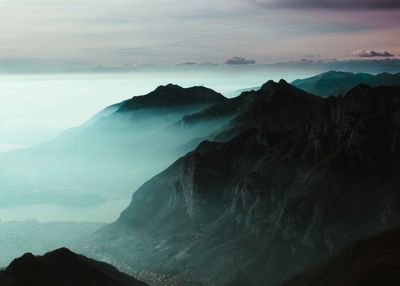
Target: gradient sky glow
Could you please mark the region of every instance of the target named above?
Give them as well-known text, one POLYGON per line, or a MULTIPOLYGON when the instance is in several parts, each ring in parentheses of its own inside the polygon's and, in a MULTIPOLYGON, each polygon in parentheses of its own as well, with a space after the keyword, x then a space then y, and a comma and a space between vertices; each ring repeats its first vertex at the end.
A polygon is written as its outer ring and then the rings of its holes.
POLYGON ((298 0, 203 0, 199 1, 177 0, 0 0, 0 60, 47 60, 94 65, 175 64, 185 62, 201 62, 206 61, 224 63, 227 58, 237 56, 263 63, 303 58, 342 59, 357 57, 356 51, 364 50, 387 51, 397 57, 400 53, 400 0, 298 0))

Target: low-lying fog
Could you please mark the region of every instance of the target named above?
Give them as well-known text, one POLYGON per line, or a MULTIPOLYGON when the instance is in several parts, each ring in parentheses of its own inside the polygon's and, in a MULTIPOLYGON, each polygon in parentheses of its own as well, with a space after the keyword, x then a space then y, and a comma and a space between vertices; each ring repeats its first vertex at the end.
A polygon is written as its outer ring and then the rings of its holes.
MULTIPOLYGON (((94 150, 98 144, 94 138, 92 149, 86 139, 81 149, 82 154, 75 153, 68 146, 57 147, 53 151, 42 155, 40 150, 8 157, 7 151, 18 149, 44 142, 57 136, 67 129, 82 124, 105 107, 137 95, 142 95, 154 90, 157 86, 174 83, 184 87, 205 85, 231 98, 238 89, 259 86, 267 80, 285 78, 291 80, 317 73, 318 71, 280 71, 243 67, 199 69, 176 68, 156 70, 149 68, 130 73, 92 73, 92 74, 0 74, 0 218, 2 221, 19 221, 32 218, 40 221, 96 221, 97 222, 112 222, 128 204, 134 189, 165 168, 181 154, 179 152, 167 155, 163 153, 168 144, 169 152, 196 137, 194 132, 182 134, 174 133, 173 128, 168 128, 181 114, 155 127, 143 126, 146 129, 153 131, 152 134, 138 138, 136 135, 142 134, 137 130, 131 134, 135 135, 124 141, 123 144, 134 143, 128 153, 127 150, 114 150, 109 152, 109 150, 94 150), (112 159, 105 161, 99 153, 112 159), (149 142, 152 142, 152 150, 149 152, 149 142), (155 142, 161 143, 154 147, 155 142)), ((107 137, 99 140, 107 141, 111 151, 114 143, 107 137)))
POLYGON ((138 70, 137 72, 104 74, 105 73, 59 74, 0 74, 0 152, 40 142, 53 137, 65 129, 81 124, 103 108, 109 105, 134 96, 148 93, 158 86, 172 83, 187 87, 197 85, 203 85, 228 95, 235 91, 243 88, 257 86, 269 79, 277 79, 284 77, 290 80, 319 72, 317 71, 306 71, 292 72, 286 71, 275 73, 271 70, 243 68, 239 67, 230 69, 217 68, 209 70, 189 70, 181 68, 157 71, 150 69, 138 70))

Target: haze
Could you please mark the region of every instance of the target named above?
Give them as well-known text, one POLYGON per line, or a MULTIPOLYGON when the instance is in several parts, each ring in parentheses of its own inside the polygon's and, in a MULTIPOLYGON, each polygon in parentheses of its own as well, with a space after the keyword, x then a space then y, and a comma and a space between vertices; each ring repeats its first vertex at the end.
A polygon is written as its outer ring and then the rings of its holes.
POLYGON ((294 79, 299 76, 310 74, 314 71, 304 71, 292 72, 288 70, 275 74, 270 70, 263 69, 229 70, 224 69, 212 70, 189 70, 176 68, 178 69, 158 70, 154 69, 138 71, 134 73, 124 74, 46 74, 2 75, 0 82, 0 152, 39 143, 52 138, 66 129, 81 125, 93 115, 107 106, 132 97, 145 94, 149 92, 159 85, 173 83, 186 87, 197 85, 204 85, 228 95, 233 91, 246 87, 258 86, 264 82, 266 78, 276 78, 283 77, 294 79))

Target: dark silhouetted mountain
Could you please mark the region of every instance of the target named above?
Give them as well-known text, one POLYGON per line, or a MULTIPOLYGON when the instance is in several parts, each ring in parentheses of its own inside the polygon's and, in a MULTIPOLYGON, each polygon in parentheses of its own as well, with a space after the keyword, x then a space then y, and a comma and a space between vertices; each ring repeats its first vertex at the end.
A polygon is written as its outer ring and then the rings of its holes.
POLYGON ((227 125, 213 138, 218 141, 224 141, 231 139, 239 134, 243 131, 253 127, 258 127, 267 124, 276 131, 281 131, 288 130, 305 120, 311 110, 321 103, 322 99, 318 97, 303 91, 289 84, 286 81, 282 80, 277 83, 273 81, 269 81, 262 86, 259 90, 255 91, 245 92, 240 96, 245 96, 253 99, 247 108, 227 125))
POLYGON ((0 285, 5 286, 30 286, 34 285, 47 286, 104 286, 146 286, 147 284, 139 281, 117 270, 117 268, 105 263, 96 261, 74 253, 65 248, 63 248, 48 253, 43 256, 35 256, 29 253, 15 260, 6 268, 0 271, 0 285))
POLYGON ((286 81, 282 80, 278 83, 273 81, 269 81, 262 86, 259 90, 255 91, 244 92, 239 96, 219 104, 213 106, 198 113, 184 117, 180 122, 183 126, 190 125, 195 125, 199 123, 206 123, 218 119, 233 119, 227 124, 223 125, 205 138, 197 138, 187 146, 193 147, 191 150, 199 144, 201 139, 212 140, 224 142, 232 139, 243 131, 250 128, 259 126, 263 124, 267 124, 276 129, 285 130, 291 128, 304 120, 310 110, 320 103, 322 99, 289 85, 286 81), (194 147, 193 143, 196 143, 194 147))
POLYGON ((344 95, 351 89, 357 85, 362 84, 366 84, 374 87, 383 85, 390 86, 400 85, 400 73, 394 74, 386 73, 382 73, 375 75, 364 73, 356 73, 346 72, 331 71, 308 78, 296 80, 292 82, 293 85, 308 92, 324 97, 333 96, 344 95))
POLYGON ((376 286, 380 285, 391 286, 395 286, 400 285, 400 227, 386 232, 374 237, 366 240, 358 241, 345 248, 341 253, 334 258, 321 264, 317 265, 283 284, 281 286, 376 286))
POLYGON ((208 88, 197 86, 198 87, 183 88, 177 85, 169 84, 165 86, 158 86, 155 90, 144 96, 136 96, 131 99, 124 102, 117 111, 120 112, 130 112, 141 109, 158 108, 162 109, 167 108, 183 106, 211 104, 224 101, 227 99, 222 95, 208 88))
MULTIPOLYGON (((243 93, 241 95, 213 105, 198 112, 193 114, 187 115, 177 122, 177 126, 181 128, 198 129, 208 130, 208 132, 197 132, 204 135, 201 137, 197 137, 177 147, 178 150, 182 150, 188 152, 192 150, 200 143, 205 140, 214 139, 215 135, 220 133, 224 126, 226 126, 229 121, 248 110, 252 102, 256 98, 249 93, 243 93), (211 131, 210 126, 214 126, 211 131)), ((226 140, 230 139, 226 135, 225 138, 219 138, 222 140, 226 140)))
POLYGON ((116 222, 101 230, 94 238, 93 252, 101 256, 108 256, 135 269, 149 269, 156 272, 178 270, 208 285, 263 285, 281 282, 306 267, 337 252, 351 241, 370 235, 400 222, 400 87, 372 87, 359 85, 343 97, 331 97, 325 100, 297 90, 281 80, 281 83, 267 83, 249 109, 231 122, 228 129, 237 124, 243 132, 227 143, 203 141, 194 151, 182 157, 164 171, 147 182, 134 193, 131 203, 116 222))

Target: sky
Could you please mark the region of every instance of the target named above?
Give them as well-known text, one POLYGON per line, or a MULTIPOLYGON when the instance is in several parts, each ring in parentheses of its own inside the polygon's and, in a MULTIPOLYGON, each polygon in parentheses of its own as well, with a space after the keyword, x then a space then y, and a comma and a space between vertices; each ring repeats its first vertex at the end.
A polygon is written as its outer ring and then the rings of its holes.
POLYGON ((338 59, 367 59, 395 58, 400 56, 400 1, 396 0, 205 0, 198 1, 178 0, 0 0, 0 64, 15 63, 36 65, 43 64, 89 66, 173 65, 178 63, 249 65, 303 59, 317 60, 338 59))

